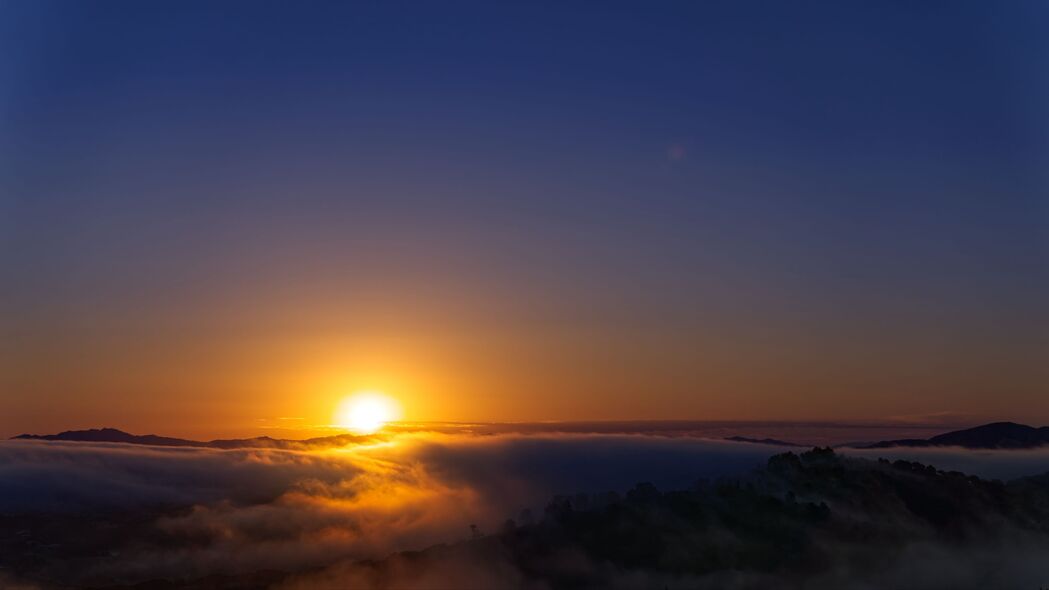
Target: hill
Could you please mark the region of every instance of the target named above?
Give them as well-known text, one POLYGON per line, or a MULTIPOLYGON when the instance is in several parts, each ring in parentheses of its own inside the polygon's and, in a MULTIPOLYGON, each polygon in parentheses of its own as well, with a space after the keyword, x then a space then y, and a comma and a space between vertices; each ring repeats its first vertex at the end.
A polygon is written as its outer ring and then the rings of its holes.
POLYGON ((730 437, 725 437, 725 440, 733 442, 739 442, 768 445, 772 446, 795 447, 803 447, 805 446, 796 443, 770 438, 760 438, 762 439, 739 436, 732 436, 730 437))
POLYGON ((346 434, 300 440, 275 439, 267 436, 243 439, 219 439, 208 441, 201 441, 159 436, 154 434, 136 435, 114 428, 93 429, 66 431, 56 434, 47 435, 23 434, 13 437, 12 440, 27 440, 116 443, 171 447, 195 447, 225 449, 250 448, 265 448, 299 450, 321 447, 336 446, 372 440, 373 436, 346 434))
POLYGON ((932 437, 928 439, 907 439, 883 441, 871 444, 851 445, 857 448, 926 447, 945 446, 955 446, 972 449, 1028 449, 1049 445, 1049 427, 1038 428, 1011 422, 997 422, 962 430, 954 431, 932 437))

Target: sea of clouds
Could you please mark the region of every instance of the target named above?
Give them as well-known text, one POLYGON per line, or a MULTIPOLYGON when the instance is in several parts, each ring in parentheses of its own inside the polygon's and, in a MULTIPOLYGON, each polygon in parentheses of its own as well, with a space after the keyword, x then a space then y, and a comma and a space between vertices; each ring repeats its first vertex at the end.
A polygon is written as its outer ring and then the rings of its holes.
MULTIPOLYGON (((265 568, 292 571, 368 559, 469 538, 472 528, 488 533, 528 508, 538 515, 552 495, 627 489, 644 480, 662 489, 685 489, 699 480, 744 474, 764 464, 769 456, 786 451, 781 447, 694 438, 607 434, 473 435, 405 433, 365 444, 316 450, 169 448, 113 444, 14 441, 0 442, 0 513, 78 514, 119 510, 157 510, 141 534, 164 536, 164 545, 137 543, 68 575, 132 581, 170 576, 188 577, 224 573, 235 574, 265 568)), ((968 451, 960 449, 880 449, 846 451, 854 456, 904 458, 986 477, 1007 479, 1049 471, 1049 451, 968 451)))

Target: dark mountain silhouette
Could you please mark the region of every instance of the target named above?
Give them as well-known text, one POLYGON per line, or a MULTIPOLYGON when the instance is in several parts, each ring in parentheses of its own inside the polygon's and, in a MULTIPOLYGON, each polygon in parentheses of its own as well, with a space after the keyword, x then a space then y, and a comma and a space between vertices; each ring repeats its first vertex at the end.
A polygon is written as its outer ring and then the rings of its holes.
POLYGON ((56 434, 47 435, 23 434, 13 437, 12 440, 30 440, 121 443, 128 444, 173 447, 197 447, 223 449, 252 448, 265 448, 297 450, 318 447, 337 446, 374 439, 374 435, 359 435, 347 434, 299 440, 276 439, 266 436, 244 439, 220 439, 209 441, 201 441, 159 436, 154 434, 142 435, 135 435, 113 428, 66 431, 56 434))
POLYGON ((907 439, 884 441, 871 444, 861 444, 847 445, 859 448, 922 447, 949 446, 957 446, 972 449, 1026 449, 1049 445, 1049 427, 1037 428, 1011 422, 997 422, 962 430, 949 432, 926 439, 907 439))
MULTIPOLYGON (((220 439, 208 441, 200 441, 155 435, 136 435, 113 428, 66 431, 49 435, 21 434, 11 439, 58 441, 105 442, 144 445, 178 447, 199 447, 223 449, 250 448, 267 448, 297 450, 342 445, 381 438, 383 434, 369 435, 345 434, 299 440, 277 439, 266 436, 243 439, 220 439)), ((972 449, 1026 449, 1049 445, 1049 427, 1038 428, 1010 422, 998 422, 967 429, 945 433, 926 439, 905 439, 845 444, 841 447, 873 449, 897 447, 921 447, 954 446, 972 449)), ((805 447, 796 443, 770 438, 755 438, 740 436, 734 436, 723 439, 729 441, 787 447, 805 447)))
POLYGON ((58 441, 108 442, 160 446, 204 446, 208 444, 190 440, 160 436, 152 434, 144 435, 135 435, 113 428, 106 428, 71 431, 65 431, 58 434, 46 435, 22 434, 11 438, 22 439, 58 441))
POLYGON ((770 438, 764 438, 760 439, 740 436, 733 436, 731 437, 726 437, 724 440, 735 442, 739 442, 770 445, 774 446, 797 447, 805 446, 794 443, 770 438))

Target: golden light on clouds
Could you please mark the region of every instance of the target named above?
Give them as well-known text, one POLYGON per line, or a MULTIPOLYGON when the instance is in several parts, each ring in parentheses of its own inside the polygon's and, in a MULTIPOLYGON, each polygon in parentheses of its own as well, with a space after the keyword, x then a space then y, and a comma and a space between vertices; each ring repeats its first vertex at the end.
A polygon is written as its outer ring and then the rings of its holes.
POLYGON ((399 419, 401 412, 399 404, 392 398, 378 391, 361 391, 350 396, 340 402, 335 412, 334 421, 335 426, 347 429, 359 434, 370 434, 378 431, 388 422, 399 419))

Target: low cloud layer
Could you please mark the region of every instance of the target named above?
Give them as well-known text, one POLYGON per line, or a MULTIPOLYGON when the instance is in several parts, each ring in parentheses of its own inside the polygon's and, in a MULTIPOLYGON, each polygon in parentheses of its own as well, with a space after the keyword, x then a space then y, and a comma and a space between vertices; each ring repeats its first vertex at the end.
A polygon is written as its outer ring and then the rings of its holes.
POLYGON ((899 447, 880 449, 841 449, 840 451, 852 456, 870 459, 883 458, 894 461, 899 459, 931 465, 946 471, 957 471, 987 479, 996 479, 1007 480, 1049 472, 1049 447, 1020 450, 976 450, 953 447, 914 448, 899 447))
MULTIPOLYGON (((0 442, 0 514, 46 514, 49 520, 99 514, 121 545, 108 548, 105 554, 77 560, 63 542, 35 541, 64 566, 48 570, 55 581, 130 582, 159 577, 246 573, 261 568, 291 570, 381 557, 496 530, 504 520, 531 509, 536 515, 551 495, 625 490, 644 480, 664 489, 685 489, 701 480, 746 473, 764 464, 769 456, 783 452, 780 447, 699 439, 625 435, 475 435, 401 434, 386 442, 312 451, 249 449, 158 448, 115 444, 0 442), (127 512, 146 515, 137 519, 113 519, 112 514, 127 512)), ((1049 451, 989 452, 884 449, 876 451, 850 451, 860 455, 919 458, 942 467, 995 477, 1012 477, 1049 471, 1049 451)), ((490 576, 510 575, 496 561, 472 569, 490 576)), ((342 564, 327 572, 365 575, 342 564)), ((95 527, 85 526, 84 535, 91 536, 95 527)), ((30 536, 38 534, 30 521, 30 536)))
POLYGON ((737 473, 760 465, 780 448, 717 441, 622 435, 508 435, 486 436, 402 435, 389 442, 312 451, 290 451, 267 449, 220 450, 197 448, 167 448, 112 444, 7 441, 0 444, 0 511, 59 510, 153 504, 195 504, 227 501, 238 504, 263 504, 308 485, 345 486, 350 482, 377 479, 418 484, 436 482, 507 503, 541 502, 554 493, 623 489, 642 479, 666 486, 686 486, 698 479, 737 473))
POLYGON ((53 443, 9 441, 0 444, 0 511, 76 511, 88 508, 124 508, 143 505, 182 505, 230 500, 241 503, 266 502, 276 498, 297 482, 309 479, 336 481, 353 473, 352 465, 325 455, 262 450, 215 451, 195 448, 171 448, 89 443, 53 443))
POLYGON ((0 443, 0 512, 81 515, 86 512, 157 511, 148 531, 132 532, 161 541, 134 545, 135 559, 123 554, 91 560, 80 574, 92 579, 130 581, 158 576, 187 576, 244 572, 263 567, 292 570, 344 559, 377 558, 398 551, 467 538, 473 530, 488 531, 525 509, 540 509, 553 494, 624 489, 643 479, 665 486, 688 486, 696 480, 744 472, 762 464, 777 448, 714 441, 614 435, 462 436, 407 434, 386 442, 314 451, 247 449, 160 448, 115 444, 11 442, 0 443))

